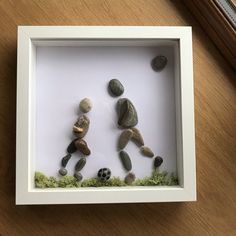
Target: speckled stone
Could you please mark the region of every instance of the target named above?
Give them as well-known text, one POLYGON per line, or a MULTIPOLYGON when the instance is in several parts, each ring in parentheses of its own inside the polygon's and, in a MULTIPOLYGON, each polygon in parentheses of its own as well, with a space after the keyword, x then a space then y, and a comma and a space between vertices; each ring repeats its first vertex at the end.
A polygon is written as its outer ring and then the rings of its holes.
POLYGON ((82 99, 79 106, 81 111, 85 113, 88 113, 92 108, 92 102, 89 98, 85 98, 83 99, 82 99))
POLYGON ((117 96, 115 97, 122 95, 124 91, 124 88, 120 81, 117 79, 113 79, 109 81, 108 87, 109 91, 112 96, 117 96))
POLYGON ((127 174, 124 180, 127 185, 132 185, 132 184, 135 180, 136 177, 134 173, 132 172, 131 172, 127 174))
POLYGON ((77 139, 75 142, 75 145, 77 149, 78 150, 83 154, 88 156, 89 154, 90 156, 91 152, 85 140, 81 139, 77 139))
POLYGON ((80 159, 77 163, 75 167, 75 171, 78 172, 82 170, 86 163, 86 158, 84 157, 80 159))
POLYGON ((127 152, 126 152, 122 150, 122 151, 119 152, 119 154, 123 167, 128 171, 130 171, 132 168, 132 163, 130 158, 127 152))
POLYGON ((144 141, 142 136, 140 132, 137 128, 134 127, 130 129, 134 132, 133 133, 131 139, 137 144, 135 145, 142 146, 144 145, 144 141))
POLYGON ((157 168, 163 163, 163 158, 159 156, 158 156, 154 158, 154 167, 157 168))
POLYGON ((159 55, 157 56, 152 60, 151 65, 153 70, 157 72, 158 72, 164 69, 167 64, 168 61, 166 57, 162 55, 159 55))
POLYGON ((133 131, 130 129, 126 129, 128 130, 124 130, 121 134, 118 141, 118 147, 120 150, 124 149, 131 138, 133 134, 133 131))
POLYGON ((89 128, 90 122, 89 118, 85 115, 83 115, 79 117, 77 121, 74 125, 73 128, 73 132, 75 136, 79 138, 83 138, 86 134, 87 133, 89 128))
POLYGON ((67 175, 67 170, 63 167, 59 169, 59 173, 62 177, 63 176, 67 175))
POLYGON ((153 157, 154 155, 153 151, 148 147, 146 146, 142 146, 140 149, 142 154, 147 157, 153 157))
POLYGON ((118 125, 122 127, 123 128, 130 128, 136 126, 138 122, 138 118, 136 110, 134 106, 130 100, 126 98, 120 98, 117 103, 118 121, 118 125))
POLYGON ((103 168, 99 170, 97 176, 99 180, 104 182, 105 181, 109 180, 111 176, 111 170, 108 168, 103 168))

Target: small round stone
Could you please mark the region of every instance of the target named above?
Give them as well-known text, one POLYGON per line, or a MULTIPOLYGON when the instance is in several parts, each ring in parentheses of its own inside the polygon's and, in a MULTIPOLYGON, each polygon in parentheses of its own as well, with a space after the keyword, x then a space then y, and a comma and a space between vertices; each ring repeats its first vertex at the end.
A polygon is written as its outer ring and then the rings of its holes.
POLYGON ((163 158, 159 156, 157 156, 156 158, 155 156, 154 163, 154 167, 156 168, 160 166, 163 162, 163 158))
POLYGON ((117 97, 118 96, 122 95, 124 91, 124 88, 120 81, 117 79, 113 79, 109 81, 108 87, 109 91, 111 94, 112 95, 117 97))
POLYGON ((82 100, 81 101, 79 106, 81 111, 85 113, 88 113, 92 108, 92 102, 89 98, 85 98, 82 100))
POLYGON ((99 170, 97 176, 100 181, 104 182, 108 180, 109 178, 110 180, 111 174, 111 170, 108 168, 103 168, 99 170))
POLYGON ((157 72, 158 72, 164 69, 168 61, 166 57, 162 55, 159 55, 157 56, 152 60, 151 65, 153 70, 157 72))
POLYGON ((62 167, 61 169, 60 167, 59 173, 62 177, 63 176, 67 175, 67 170, 66 169, 62 167))
POLYGON ((125 180, 124 180, 127 185, 131 185, 135 180, 136 177, 134 173, 132 172, 131 172, 127 174, 125 178, 125 180))
POLYGON ((81 181, 83 178, 82 174, 79 172, 77 170, 74 174, 74 177, 78 180, 76 181, 81 181))

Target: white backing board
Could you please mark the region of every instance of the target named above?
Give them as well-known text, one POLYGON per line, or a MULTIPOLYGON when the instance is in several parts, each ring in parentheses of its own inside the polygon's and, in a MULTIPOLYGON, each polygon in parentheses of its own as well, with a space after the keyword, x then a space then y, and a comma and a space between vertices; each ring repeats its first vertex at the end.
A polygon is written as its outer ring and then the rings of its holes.
MULTIPOLYGON (((174 50, 173 46, 149 47, 127 47, 123 46, 111 47, 55 47, 37 46, 36 71, 36 150, 35 170, 40 171, 49 176, 58 176, 58 171, 60 167, 61 159, 66 153, 67 146, 73 139, 72 128, 79 114, 79 101, 88 96, 93 102, 93 109, 87 114, 91 122, 89 131, 85 137, 92 153, 87 159, 87 164, 81 172, 84 178, 95 177, 99 169, 103 167, 109 167, 112 171, 113 176, 125 177, 126 173, 121 164, 116 147, 118 138, 121 131, 117 127, 117 117, 115 106, 118 99, 110 96, 107 91, 107 85, 110 79, 115 78, 119 79, 125 87, 125 92, 121 97, 129 98, 135 106, 138 113, 139 122, 137 128, 141 131, 146 145, 150 147, 156 155, 162 156, 164 161, 160 169, 170 172, 176 172, 175 94, 174 83, 174 50), (160 53, 168 58, 168 63, 165 69, 160 72, 153 71, 150 65, 151 60, 160 53)), ((153 159, 141 156, 138 146, 130 142, 125 150, 130 154, 133 166, 132 170, 139 179, 151 174, 153 163, 153 159)), ((75 152, 67 166, 68 174, 73 176, 75 163, 79 160, 80 154, 75 152)))

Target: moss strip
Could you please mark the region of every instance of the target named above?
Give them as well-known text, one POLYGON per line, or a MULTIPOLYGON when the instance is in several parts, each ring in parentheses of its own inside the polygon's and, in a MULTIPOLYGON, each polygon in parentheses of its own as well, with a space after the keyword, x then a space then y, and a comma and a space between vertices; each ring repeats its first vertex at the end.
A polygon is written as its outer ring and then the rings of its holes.
MULTIPOLYGON (((42 172, 35 172, 35 187, 38 188, 67 188, 90 187, 115 187, 128 186, 125 182, 118 177, 113 177, 107 181, 106 182, 102 182, 96 178, 92 178, 83 180, 82 182, 78 182, 73 176, 65 176, 61 177, 58 181, 55 177, 49 177, 45 176, 42 172)), ((168 174, 167 172, 162 172, 154 171, 150 177, 146 177, 142 179, 138 179, 131 185, 134 186, 171 186, 178 185, 178 181, 177 177, 173 174, 169 175, 168 174)))

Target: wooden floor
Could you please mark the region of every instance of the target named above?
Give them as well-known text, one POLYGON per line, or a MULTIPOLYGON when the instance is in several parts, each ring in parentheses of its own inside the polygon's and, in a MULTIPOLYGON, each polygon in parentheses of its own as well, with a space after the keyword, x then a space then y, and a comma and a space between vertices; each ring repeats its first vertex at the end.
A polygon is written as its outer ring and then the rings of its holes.
POLYGON ((112 0, 108 1, 90 0, 0 0, 0 132, 0 236, 29 235, 84 235, 181 235, 236 235, 236 90, 235 85, 236 75, 225 61, 195 20, 180 1, 154 0, 112 0), (174 25, 193 25, 193 51, 195 95, 196 143, 198 201, 193 203, 137 204, 109 205, 74 205, 52 206, 14 206, 15 190, 15 140, 16 86, 16 53, 17 25, 174 25))

